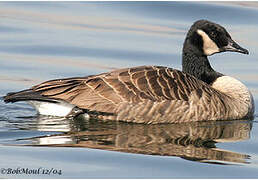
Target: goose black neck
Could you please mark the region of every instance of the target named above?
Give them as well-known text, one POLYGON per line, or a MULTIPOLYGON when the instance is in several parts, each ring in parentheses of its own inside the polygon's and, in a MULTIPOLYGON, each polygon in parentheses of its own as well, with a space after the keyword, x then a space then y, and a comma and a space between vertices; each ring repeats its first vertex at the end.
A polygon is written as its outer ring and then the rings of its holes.
POLYGON ((202 51, 194 46, 188 43, 187 44, 187 39, 186 42, 185 41, 183 49, 182 62, 183 72, 190 74, 203 81, 207 83, 207 84, 211 84, 219 77, 223 76, 223 74, 217 72, 212 68, 206 55, 204 55, 202 51))

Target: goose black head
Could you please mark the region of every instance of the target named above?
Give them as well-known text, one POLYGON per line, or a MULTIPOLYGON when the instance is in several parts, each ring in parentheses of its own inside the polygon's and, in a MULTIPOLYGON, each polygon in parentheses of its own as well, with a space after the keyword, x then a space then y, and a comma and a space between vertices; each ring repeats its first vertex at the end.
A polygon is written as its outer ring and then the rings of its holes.
POLYGON ((209 56, 214 54, 216 53, 228 51, 235 52, 237 52, 245 54, 249 54, 248 50, 245 49, 241 47, 234 41, 232 39, 228 32, 227 32, 225 28, 218 24, 205 20, 199 20, 194 23, 191 27, 187 35, 186 42, 189 43, 197 48, 199 53, 203 55, 209 56))

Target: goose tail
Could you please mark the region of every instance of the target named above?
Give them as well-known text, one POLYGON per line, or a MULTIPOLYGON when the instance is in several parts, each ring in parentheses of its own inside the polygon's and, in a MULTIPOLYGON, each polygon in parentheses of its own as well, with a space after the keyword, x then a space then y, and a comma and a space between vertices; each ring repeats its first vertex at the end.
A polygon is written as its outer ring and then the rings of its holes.
POLYGON ((39 92, 35 92, 30 89, 26 89, 28 90, 25 90, 17 92, 11 92, 9 93, 5 96, 3 96, 3 99, 5 103, 12 103, 20 101, 33 101, 31 100, 47 102, 57 103, 58 101, 49 98, 45 96, 42 96, 39 92))

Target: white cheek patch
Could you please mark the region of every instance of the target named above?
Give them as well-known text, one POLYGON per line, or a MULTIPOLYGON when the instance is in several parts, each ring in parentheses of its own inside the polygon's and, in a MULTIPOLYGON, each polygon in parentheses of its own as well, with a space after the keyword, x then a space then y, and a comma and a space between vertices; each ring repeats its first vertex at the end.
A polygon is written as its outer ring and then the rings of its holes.
POLYGON ((203 31, 199 29, 198 28, 197 33, 202 37, 203 41, 203 50, 205 54, 206 55, 208 56, 219 52, 219 48, 218 47, 213 40, 211 40, 207 34, 203 31))

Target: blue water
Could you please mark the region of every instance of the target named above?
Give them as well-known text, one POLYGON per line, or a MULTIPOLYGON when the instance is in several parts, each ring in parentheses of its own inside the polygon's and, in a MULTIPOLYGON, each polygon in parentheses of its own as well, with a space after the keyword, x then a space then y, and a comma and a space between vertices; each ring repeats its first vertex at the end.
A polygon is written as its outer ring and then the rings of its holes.
MULTIPOLYGON (((209 58, 212 66, 218 71, 240 79, 252 92, 256 106, 258 102, 258 56, 257 52, 258 26, 258 2, 252 2, 103 2, 0 2, 0 97, 11 91, 19 91, 46 80, 59 78, 90 75, 108 71, 117 68, 145 65, 160 65, 181 69, 181 57, 182 45, 187 31, 194 21, 201 19, 207 19, 223 25, 240 45, 249 50, 250 55, 227 53, 217 54, 209 58)), ((35 110, 25 103, 6 104, 0 99, 0 177, 5 178, 258 178, 258 134, 256 130, 258 126, 258 114, 253 121, 247 120, 164 125, 142 125, 93 120, 54 118, 37 116, 35 110), (19 169, 31 170, 40 169, 40 174, 16 173, 19 169), (43 170, 51 170, 51 174, 42 174, 43 170), (11 174, 7 174, 8 170, 13 170, 11 174)))

